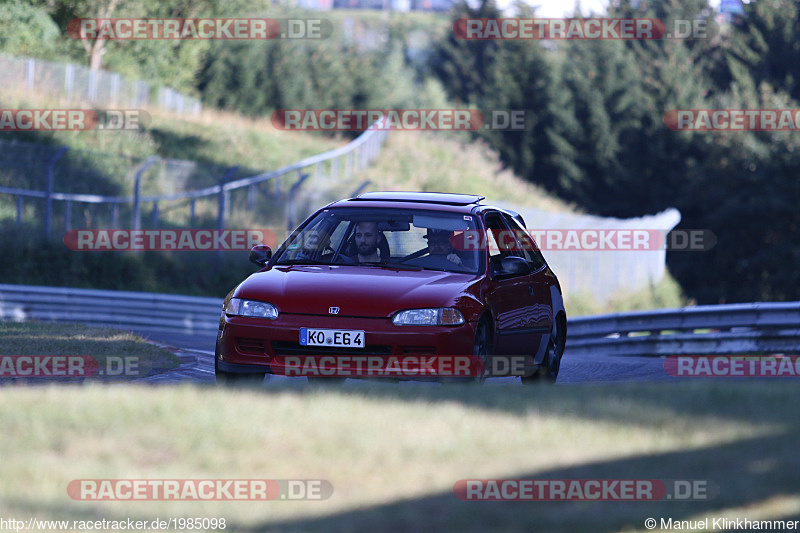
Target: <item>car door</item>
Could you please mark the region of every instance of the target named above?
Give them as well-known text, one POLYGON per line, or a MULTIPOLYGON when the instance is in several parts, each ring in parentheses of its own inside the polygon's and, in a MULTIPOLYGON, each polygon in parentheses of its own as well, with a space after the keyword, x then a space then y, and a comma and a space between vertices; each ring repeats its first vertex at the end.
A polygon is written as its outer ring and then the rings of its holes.
POLYGON ((534 340, 539 346, 537 353, 537 363, 541 361, 549 339, 549 335, 553 327, 554 317, 552 293, 556 288, 556 278, 548 266, 536 243, 527 230, 517 219, 501 212, 502 219, 514 232, 517 249, 527 261, 531 268, 531 275, 525 276, 529 298, 524 305, 529 318, 530 327, 535 331, 534 340))
POLYGON ((514 233, 501 213, 492 211, 485 215, 484 220, 487 231, 486 237, 489 250, 490 270, 490 287, 487 300, 494 316, 495 352, 500 355, 532 355, 531 349, 538 346, 547 323, 541 316, 542 310, 537 305, 537 296, 533 287, 534 277, 528 274, 502 276, 499 272, 499 266, 502 258, 512 256, 524 257, 519 243, 514 233))

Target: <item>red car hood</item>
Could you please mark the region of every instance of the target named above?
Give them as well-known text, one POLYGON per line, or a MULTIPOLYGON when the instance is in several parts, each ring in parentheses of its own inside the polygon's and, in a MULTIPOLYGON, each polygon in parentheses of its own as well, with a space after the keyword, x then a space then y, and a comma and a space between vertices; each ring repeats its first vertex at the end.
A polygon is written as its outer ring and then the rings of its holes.
POLYGON ((234 297, 270 302, 277 306, 280 313, 297 313, 329 316, 329 307, 339 307, 339 316, 374 317, 387 317, 402 309, 425 307, 446 307, 454 305, 457 299, 470 298, 467 287, 480 281, 477 276, 434 271, 399 271, 375 267, 353 266, 327 266, 294 265, 274 267, 267 271, 253 274, 237 287, 234 297))

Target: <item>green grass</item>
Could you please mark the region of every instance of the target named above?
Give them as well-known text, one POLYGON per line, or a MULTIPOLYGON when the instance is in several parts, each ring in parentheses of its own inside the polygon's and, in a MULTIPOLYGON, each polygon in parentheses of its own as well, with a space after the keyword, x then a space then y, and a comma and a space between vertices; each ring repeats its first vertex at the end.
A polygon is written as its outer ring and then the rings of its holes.
MULTIPOLYGON (((341 146, 347 142, 343 139, 334 139, 322 135, 276 130, 268 118, 250 118, 233 113, 206 109, 198 115, 172 113, 154 109, 147 109, 152 121, 143 131, 116 131, 95 129, 83 131, 3 132, 0 137, 5 140, 16 140, 66 146, 73 150, 85 150, 98 155, 102 154, 141 157, 156 155, 166 158, 191 160, 202 163, 229 166, 239 165, 244 168, 262 171, 274 170, 308 156, 341 146)), ((46 95, 1 90, 0 101, 4 108, 68 108, 70 103, 46 95)))
POLYGON ((479 194, 487 197, 486 202, 509 202, 517 205, 557 212, 580 212, 577 208, 562 201, 531 183, 523 180, 501 166, 497 153, 480 141, 467 142, 464 137, 448 133, 436 133, 416 131, 398 131, 390 133, 381 155, 368 170, 359 175, 359 179, 371 180, 371 190, 412 190, 479 194))
POLYGON ((361 383, 340 390, 268 386, 262 390, 234 391, 186 386, 173 388, 105 387, 3 388, 0 392, 0 420, 7 435, 0 442, 0 515, 63 520, 184 517, 225 517, 230 531, 531 531, 643 531, 646 517, 685 519, 727 516, 772 519, 799 517, 800 501, 796 476, 800 463, 795 447, 799 436, 796 406, 800 393, 794 382, 706 382, 543 387, 469 386, 420 387, 361 383), (334 486, 333 497, 324 501, 282 502, 87 502, 70 500, 65 490, 71 479, 329 479, 334 486), (607 502, 462 502, 452 492, 455 481, 472 478, 601 479, 708 479, 720 486, 720 495, 709 501, 607 502))
MULTIPOLYGON (((9 356, 31 355, 40 356, 89 356, 92 362, 83 367, 99 371, 90 373, 90 378, 102 380, 119 379, 136 379, 179 367, 181 361, 173 353, 145 341, 140 337, 131 333, 112 329, 92 327, 78 324, 25 323, 0 321, 0 359, 9 356)), ((40 382, 44 379, 57 381, 65 377, 38 376, 29 378, 31 382, 40 382)), ((12 378, 10 374, 4 373, 0 380, 12 378)))

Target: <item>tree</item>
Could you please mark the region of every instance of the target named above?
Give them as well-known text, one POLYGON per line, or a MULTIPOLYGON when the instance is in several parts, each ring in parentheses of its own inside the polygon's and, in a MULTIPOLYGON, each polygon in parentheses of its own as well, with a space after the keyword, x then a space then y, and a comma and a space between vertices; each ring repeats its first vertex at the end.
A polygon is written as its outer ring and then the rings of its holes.
MULTIPOLYGON (((448 92, 449 97, 458 104, 475 104, 481 101, 491 83, 491 70, 497 59, 499 41, 469 40, 460 38, 451 30, 445 37, 436 44, 431 59, 431 71, 441 81, 448 92)), ((463 0, 451 10, 453 21, 462 18, 499 18, 501 13, 493 1, 483 1, 478 8, 473 8, 463 0)))
MULTIPOLYGON (((66 47, 77 60, 82 53, 87 58, 90 68, 97 70, 104 66, 125 75, 165 83, 184 91, 194 90, 196 78, 205 55, 215 42, 207 40, 113 40, 83 32, 83 38, 67 40, 76 45, 66 47)), ((253 1, 237 0, 31 0, 33 5, 46 11, 66 36, 71 20, 83 18, 180 18, 241 16, 245 14, 262 12, 270 5, 268 0, 253 1)))
POLYGON ((3 30, 0 34, 0 50, 6 53, 18 55, 43 57, 55 53, 56 45, 59 35, 59 29, 49 16, 46 11, 41 8, 29 5, 19 0, 12 0, 0 6, 0 26, 3 30))
POLYGON ((736 82, 743 90, 755 93, 759 82, 764 81, 775 87, 782 87, 794 100, 800 100, 800 30, 800 2, 788 0, 750 2, 744 5, 744 15, 735 22, 727 57, 732 81, 736 82))

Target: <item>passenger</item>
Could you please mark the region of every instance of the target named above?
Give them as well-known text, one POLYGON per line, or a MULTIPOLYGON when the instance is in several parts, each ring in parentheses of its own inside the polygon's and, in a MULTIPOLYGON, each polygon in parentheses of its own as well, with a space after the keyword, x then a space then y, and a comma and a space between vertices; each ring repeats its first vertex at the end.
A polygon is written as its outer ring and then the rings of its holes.
POLYGON ((441 257, 446 259, 456 265, 461 266, 463 263, 462 259, 455 252, 451 244, 451 239, 454 234, 452 231, 429 228, 424 237, 428 242, 428 255, 441 257))

